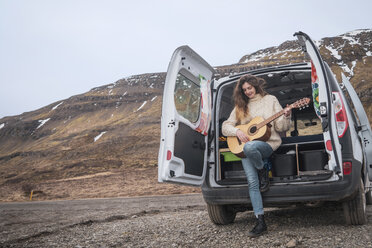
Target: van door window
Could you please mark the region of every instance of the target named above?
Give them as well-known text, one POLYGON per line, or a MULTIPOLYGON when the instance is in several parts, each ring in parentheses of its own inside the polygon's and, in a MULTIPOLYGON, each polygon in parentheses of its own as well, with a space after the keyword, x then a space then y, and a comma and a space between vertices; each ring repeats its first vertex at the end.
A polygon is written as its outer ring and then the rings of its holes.
POLYGON ((179 114, 191 122, 195 124, 198 120, 200 108, 200 85, 198 80, 190 75, 185 76, 186 73, 181 70, 177 76, 175 87, 174 96, 175 106, 178 113, 179 114))

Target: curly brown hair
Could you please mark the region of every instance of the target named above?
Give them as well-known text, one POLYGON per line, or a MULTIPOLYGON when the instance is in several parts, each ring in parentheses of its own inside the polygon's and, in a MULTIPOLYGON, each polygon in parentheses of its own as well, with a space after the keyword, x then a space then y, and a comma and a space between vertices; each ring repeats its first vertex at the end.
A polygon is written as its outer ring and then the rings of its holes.
POLYGON ((259 95, 264 96, 267 94, 264 88, 267 82, 263 79, 252 75, 245 75, 240 78, 235 87, 233 95, 234 102, 236 110, 236 117, 238 121, 239 124, 243 118, 247 116, 248 116, 249 112, 248 108, 249 98, 245 95, 243 90, 242 87, 244 83, 248 83, 254 87, 256 91, 256 94, 261 94, 259 95))

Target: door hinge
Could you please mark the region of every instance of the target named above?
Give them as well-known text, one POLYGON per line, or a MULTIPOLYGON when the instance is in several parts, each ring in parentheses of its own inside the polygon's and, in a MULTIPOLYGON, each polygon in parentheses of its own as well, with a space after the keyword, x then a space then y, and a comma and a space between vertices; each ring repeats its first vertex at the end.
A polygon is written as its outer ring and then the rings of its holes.
POLYGON ((207 161, 207 169, 211 169, 212 168, 211 164, 216 164, 213 162, 207 161))
POLYGON ((321 117, 326 117, 327 115, 327 109, 326 104, 327 103, 324 102, 320 103, 319 112, 320 110, 321 117))

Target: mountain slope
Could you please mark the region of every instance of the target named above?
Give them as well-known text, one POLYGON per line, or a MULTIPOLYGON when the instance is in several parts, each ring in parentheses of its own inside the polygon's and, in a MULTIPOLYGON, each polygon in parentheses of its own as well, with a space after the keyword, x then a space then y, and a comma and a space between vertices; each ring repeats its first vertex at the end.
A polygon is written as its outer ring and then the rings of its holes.
MULTIPOLYGON (((40 109, 19 115, 0 119, 0 200, 25 200, 33 189, 37 199, 123 196, 188 192, 199 192, 200 189, 157 183, 157 157, 160 135, 160 123, 162 95, 165 78, 165 73, 149 73, 125 78, 111 84, 95 88, 86 93, 53 103, 40 109)), ((351 80, 363 102, 371 120, 372 109, 371 105, 372 77, 372 30, 358 30, 334 37, 325 38, 317 43, 323 57, 340 80, 340 72, 344 72, 351 80)), ((244 56, 235 64, 216 67, 217 77, 245 71, 251 69, 275 65, 301 62, 307 60, 296 41, 287 41, 276 47, 267 48, 244 56)))

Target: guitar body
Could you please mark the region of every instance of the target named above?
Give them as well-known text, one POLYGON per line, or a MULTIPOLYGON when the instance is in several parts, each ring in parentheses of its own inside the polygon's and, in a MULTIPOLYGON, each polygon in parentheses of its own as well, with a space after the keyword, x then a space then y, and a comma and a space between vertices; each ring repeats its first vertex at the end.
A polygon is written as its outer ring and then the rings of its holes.
MULTIPOLYGON (((249 136, 250 141, 255 140, 267 141, 270 138, 271 134, 271 128, 270 124, 264 126, 260 128, 256 128, 258 124, 264 121, 265 120, 261 117, 255 117, 255 118, 251 120, 248 124, 240 125, 235 126, 238 128, 249 136)), ((243 143, 239 140, 237 136, 230 136, 228 137, 227 138, 227 143, 230 150, 233 153, 239 157, 244 158, 245 156, 243 150, 245 143, 243 143)))

